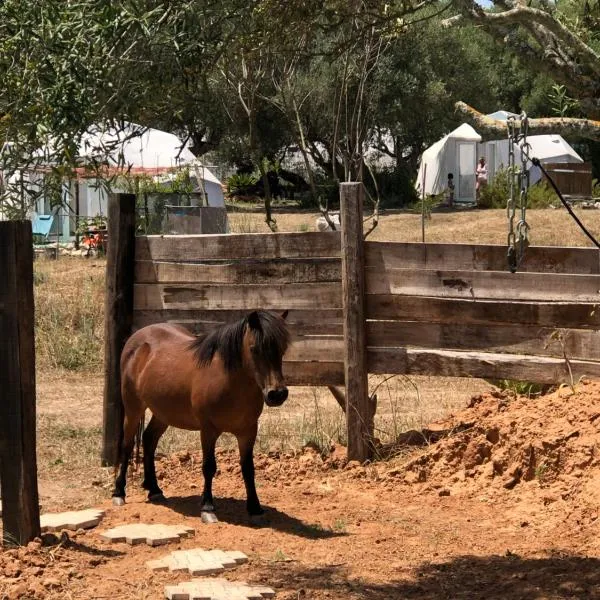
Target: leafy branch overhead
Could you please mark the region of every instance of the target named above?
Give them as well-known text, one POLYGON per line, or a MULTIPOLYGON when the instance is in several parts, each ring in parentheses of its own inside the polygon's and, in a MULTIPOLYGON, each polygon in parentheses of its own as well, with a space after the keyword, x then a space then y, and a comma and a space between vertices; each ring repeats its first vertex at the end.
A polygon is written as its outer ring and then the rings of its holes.
MULTIPOLYGON (((312 204, 325 212, 340 180, 363 180, 375 205, 380 197, 392 196, 400 205, 416 199, 412 182, 422 150, 467 118, 484 133, 497 134, 498 128, 470 106, 489 113, 501 107, 517 113, 523 107, 532 115, 559 115, 552 120, 535 120, 531 128, 596 139, 600 112, 600 17, 598 0, 567 2, 497 0, 493 8, 484 9, 473 0, 314 0, 281 2, 273 0, 94 0, 30 2, 4 0, 0 5, 0 127, 4 181, 17 182, 18 171, 41 168, 51 181, 67 180, 82 163, 78 148, 82 137, 94 123, 110 127, 126 137, 140 133, 128 124, 135 123, 176 133, 198 156, 218 152, 218 160, 246 173, 258 172, 265 198, 266 219, 272 228, 277 225, 269 209, 274 165, 295 152, 312 204)), ((101 174, 111 149, 98 141, 88 153, 87 167, 101 174)))
POLYGON ((564 84, 572 95, 579 99, 585 112, 591 117, 600 116, 600 39, 598 35, 600 16, 598 3, 591 2, 557 3, 541 2, 539 8, 519 0, 496 0, 493 10, 485 10, 473 0, 454 0, 454 5, 460 13, 446 19, 443 23, 448 27, 464 24, 476 24, 490 34, 500 43, 529 65, 532 71, 542 70, 559 83, 564 84))

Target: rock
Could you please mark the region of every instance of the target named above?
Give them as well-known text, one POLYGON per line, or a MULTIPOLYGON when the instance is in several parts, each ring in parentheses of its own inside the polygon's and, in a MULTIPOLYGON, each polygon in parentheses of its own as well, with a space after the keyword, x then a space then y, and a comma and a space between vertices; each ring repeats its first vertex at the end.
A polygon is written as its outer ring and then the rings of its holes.
POLYGON ((493 427, 493 428, 488 429, 485 434, 487 441, 491 443, 492 444, 497 444, 500 438, 500 433, 498 428, 497 427, 493 427))
POLYGON ((303 454, 299 459, 298 461, 301 466, 306 467, 310 467, 315 465, 316 463, 315 456, 311 454, 303 454))
POLYGON ((495 474, 494 462, 488 462, 483 468, 482 474, 485 478, 489 479, 493 479, 495 474))
POLYGON ((42 583, 45 587, 49 589, 61 587, 61 583, 57 578, 53 578, 49 577, 49 578, 44 579, 42 583))
POLYGON ((180 463, 184 463, 189 462, 191 458, 190 453, 186 451, 182 451, 177 453, 176 456, 180 463))
POLYGON ((463 457, 463 463, 466 470, 470 470, 476 466, 482 464, 491 454, 491 446, 489 442, 476 439, 469 442, 463 457))
POLYGON ((41 543, 41 539, 40 541, 37 537, 34 541, 28 543, 26 547, 29 552, 35 552, 39 550, 40 550, 42 544, 41 543))
POLYGON ((43 546, 50 546, 55 545, 59 543, 59 538, 53 533, 43 533, 41 537, 43 546))
POLYGON ((404 481, 408 484, 414 484, 419 482, 419 475, 416 473, 411 471, 406 473, 404 477, 404 481))
POLYGON ((7 600, 19 600, 23 598, 27 597, 28 590, 27 586, 24 582, 20 582, 10 588, 7 592, 6 596, 7 600))
POLYGON ((326 461, 326 463, 330 465, 335 468, 343 468, 347 463, 347 448, 337 443, 334 443, 331 448, 330 453, 326 461))
POLYGON ((16 578, 21 574, 22 570, 20 562, 16 560, 12 560, 5 565, 3 571, 4 569, 4 576, 10 578, 16 578))

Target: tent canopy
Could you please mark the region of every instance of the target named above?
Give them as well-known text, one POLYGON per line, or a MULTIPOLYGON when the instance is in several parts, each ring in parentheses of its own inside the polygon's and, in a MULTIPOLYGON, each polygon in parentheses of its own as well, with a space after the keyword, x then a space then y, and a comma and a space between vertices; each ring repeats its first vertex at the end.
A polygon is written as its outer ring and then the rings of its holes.
POLYGON ((126 123, 122 129, 93 127, 83 136, 79 146, 79 154, 82 159, 92 160, 97 157, 104 159, 108 155, 109 166, 137 169, 163 171, 195 162, 196 158, 189 148, 176 136, 170 133, 130 123, 126 123))

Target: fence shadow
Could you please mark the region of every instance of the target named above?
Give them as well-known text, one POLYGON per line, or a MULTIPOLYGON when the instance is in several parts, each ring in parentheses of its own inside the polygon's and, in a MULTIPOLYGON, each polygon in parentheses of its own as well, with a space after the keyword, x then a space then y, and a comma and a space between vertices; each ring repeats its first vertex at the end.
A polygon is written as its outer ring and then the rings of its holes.
POLYGON ((330 596, 336 598, 367 598, 371 600, 407 599, 418 600, 593 600, 600 599, 600 559, 570 555, 565 555, 542 558, 521 558, 514 555, 481 557, 463 556, 446 563, 424 564, 415 569, 413 577, 409 580, 372 584, 348 577, 347 566, 335 566, 307 569, 296 563, 278 564, 275 576, 271 565, 271 578, 275 577, 282 588, 294 590, 300 597, 313 598, 313 591, 328 591, 330 596))
MULTIPOLYGON (((276 508, 262 504, 266 514, 254 522, 249 518, 246 509, 246 504, 244 500, 220 496, 215 499, 216 509, 216 515, 219 520, 231 524, 258 528, 264 527, 273 529, 308 539, 321 539, 348 535, 342 532, 335 532, 300 520, 276 509, 276 508)), ((196 495, 190 496, 169 496, 166 505, 179 514, 188 517, 200 518, 201 496, 196 495)))

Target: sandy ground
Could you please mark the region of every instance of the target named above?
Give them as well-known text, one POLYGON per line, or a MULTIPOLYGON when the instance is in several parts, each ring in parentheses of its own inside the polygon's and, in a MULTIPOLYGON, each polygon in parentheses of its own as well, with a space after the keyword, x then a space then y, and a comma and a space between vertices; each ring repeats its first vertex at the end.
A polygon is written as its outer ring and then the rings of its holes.
POLYGON ((215 483, 219 524, 205 525, 200 522, 201 457, 197 454, 183 451, 158 462, 158 477, 169 500, 163 505, 150 505, 136 483, 140 474, 132 476, 127 505, 117 508, 105 500, 98 504, 108 511, 99 529, 76 533, 43 547, 34 543, 27 548, 0 554, 0 592, 8 598, 162 598, 164 585, 189 579, 183 574, 151 573, 143 564, 172 550, 198 547, 242 550, 251 558, 248 564, 226 573, 225 577, 273 587, 281 599, 471 599, 600 599, 598 516, 600 460, 597 455, 600 384, 593 382, 537 398, 518 398, 496 392, 477 395, 467 408, 433 426, 444 433, 440 442, 400 450, 398 458, 365 466, 345 462, 343 447, 337 446, 325 457, 309 447, 297 453, 273 452, 256 456, 258 492, 268 513, 260 523, 251 523, 246 515, 243 490, 236 454, 223 448, 218 454, 219 471, 215 483), (194 537, 160 548, 106 543, 99 538, 99 531, 126 522, 185 524, 195 528, 194 537))

